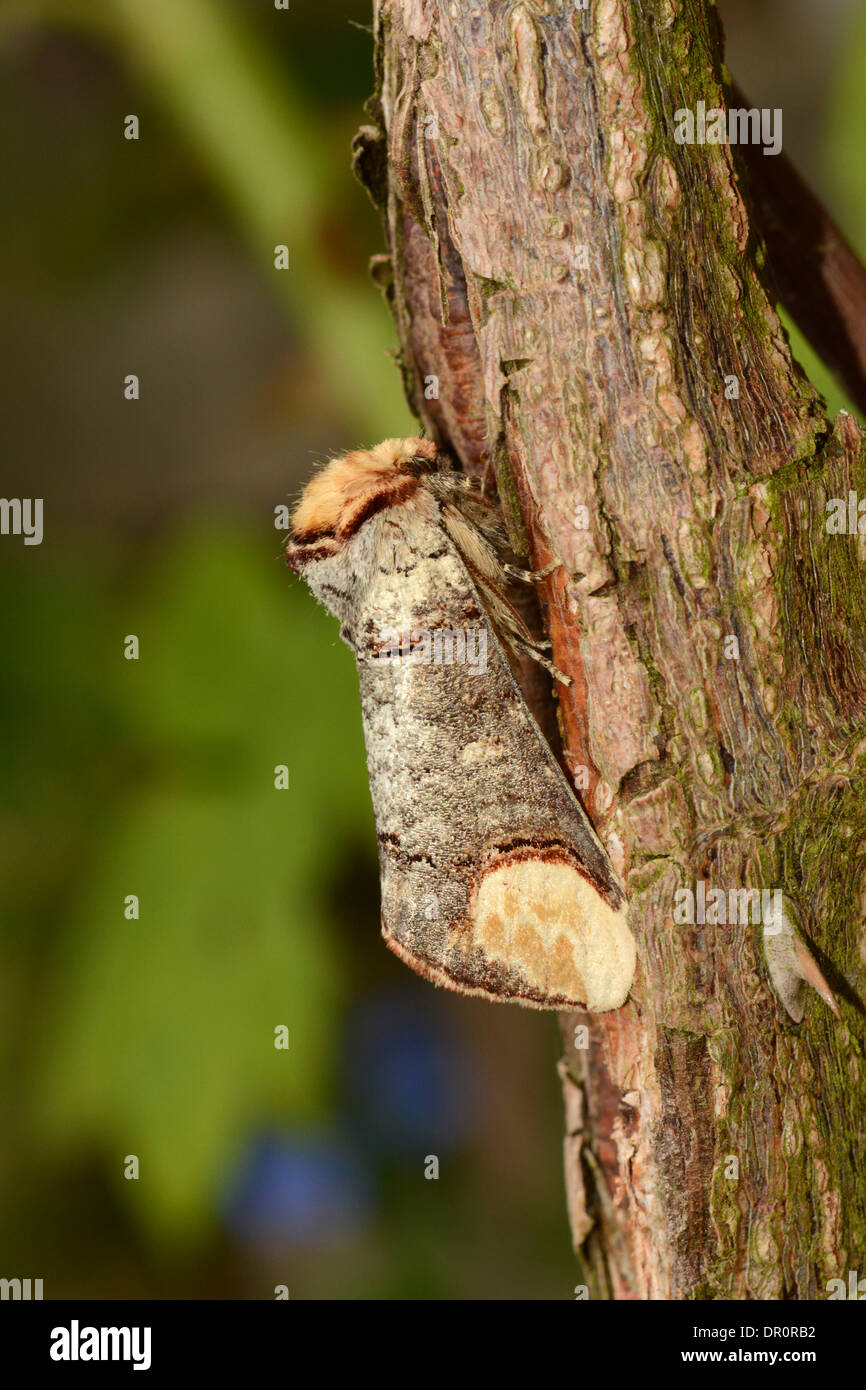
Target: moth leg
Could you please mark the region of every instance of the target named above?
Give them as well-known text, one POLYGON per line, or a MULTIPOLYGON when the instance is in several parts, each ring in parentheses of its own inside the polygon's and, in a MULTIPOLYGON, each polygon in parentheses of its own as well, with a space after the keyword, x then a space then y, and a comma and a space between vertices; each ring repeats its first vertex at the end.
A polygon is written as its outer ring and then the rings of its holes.
MULTIPOLYGON (((539 644, 525 642, 524 640, 509 633, 507 639, 510 645, 516 650, 524 653, 532 658, 560 683, 568 687, 573 684, 572 678, 564 673, 549 660, 538 650, 539 644)), ((545 646, 550 647, 550 643, 544 643, 545 646)))
POLYGON ((502 563, 502 569, 510 578, 527 583, 533 583, 544 579, 560 566, 560 561, 554 559, 540 571, 527 570, 508 563, 502 563))

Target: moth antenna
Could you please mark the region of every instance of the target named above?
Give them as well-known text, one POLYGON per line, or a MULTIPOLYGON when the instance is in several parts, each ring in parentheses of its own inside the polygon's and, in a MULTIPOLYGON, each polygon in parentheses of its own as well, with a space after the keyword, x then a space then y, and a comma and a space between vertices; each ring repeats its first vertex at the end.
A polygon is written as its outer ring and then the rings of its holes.
MULTIPOLYGON (((477 480, 464 473, 448 471, 441 471, 436 473, 437 490, 453 492, 478 494, 480 490, 479 484, 477 480)), ((429 468, 426 472, 432 472, 429 468)))

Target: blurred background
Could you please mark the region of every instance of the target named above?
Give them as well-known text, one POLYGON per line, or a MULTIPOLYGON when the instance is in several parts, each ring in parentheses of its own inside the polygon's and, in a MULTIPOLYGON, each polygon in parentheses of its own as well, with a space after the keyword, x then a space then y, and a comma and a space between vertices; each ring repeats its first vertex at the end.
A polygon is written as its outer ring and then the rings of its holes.
MULTIPOLYGON (((376 215, 349 171, 349 144, 373 85, 369 0, 293 0, 286 11, 265 0, 6 0, 0 15, 0 426, 3 496, 45 498, 44 543, 0 537, 0 742, 2 746, 0 990, 0 1277, 43 1278, 45 1297, 271 1298, 280 1284, 295 1298, 567 1299, 581 1276, 570 1247, 562 1183, 556 1018, 457 998, 419 982, 379 940, 377 871, 354 666, 332 620, 283 566, 275 514, 325 455, 415 428, 401 396, 389 318, 365 267, 383 243, 376 215), (290 247, 290 269, 274 269, 274 244, 290 247), (288 768, 288 789, 274 786, 277 766, 288 768)), ((866 6, 858 0, 723 0, 730 70, 757 106, 784 107, 784 147, 832 209, 862 256, 866 250, 866 6)), ((845 400, 796 334, 794 350, 835 410, 845 400)))

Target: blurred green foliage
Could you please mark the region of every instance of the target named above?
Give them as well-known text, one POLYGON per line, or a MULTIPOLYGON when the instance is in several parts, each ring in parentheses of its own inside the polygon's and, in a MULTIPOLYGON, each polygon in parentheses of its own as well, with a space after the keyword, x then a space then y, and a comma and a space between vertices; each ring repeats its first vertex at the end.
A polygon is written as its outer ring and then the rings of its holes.
MULTIPOLYGON (((335 850, 370 814, 352 663, 334 644, 335 626, 281 570, 275 584, 264 552, 235 527, 201 526, 178 538, 133 595, 117 595, 96 625, 89 604, 43 603, 35 615, 29 581, 14 596, 20 648, 8 652, 11 672, 34 669, 33 633, 43 650, 65 654, 54 666, 55 692, 77 690, 77 710, 11 690, 10 735, 19 747, 33 747, 52 729, 62 747, 41 750, 50 767, 68 766, 73 723, 102 708, 124 774, 91 842, 93 860, 70 899, 65 940, 44 987, 33 1103, 56 1149, 97 1142, 120 1182, 122 1153, 136 1153, 148 1170, 148 1184, 125 1184, 148 1220, 170 1232, 210 1221, 234 1141, 264 1117, 323 1118, 331 1091, 338 962, 325 888, 335 850), (124 634, 140 636, 140 660, 119 660, 124 634), (290 768, 290 791, 274 789, 275 753, 290 768), (291 1052, 273 1048, 274 1026, 291 1026, 291 1052), (140 921, 124 919, 123 901, 130 892, 140 897, 140 921)), ((79 736, 83 747, 99 746, 92 729, 79 736)), ((33 870, 45 845, 33 846, 33 870)))
MULTIPOLYGON (((846 41, 840 48, 828 94, 828 106, 823 143, 825 165, 831 190, 828 204, 858 255, 866 259, 866 102, 863 97, 866 86, 866 12, 855 7, 847 24, 846 41)), ((793 353, 824 398, 831 416, 843 408, 862 420, 862 411, 852 404, 844 390, 787 314, 782 313, 782 320, 789 335, 793 353)))
MULTIPOLYGON (((369 287, 337 276, 323 254, 326 207, 337 168, 322 158, 320 134, 289 79, 278 68, 239 13, 220 0, 105 0, 107 23, 118 44, 174 118, 180 131, 194 144, 235 213, 263 270, 272 267, 275 244, 288 244, 292 270, 277 277, 276 291, 283 295, 331 379, 337 381, 362 439, 399 433, 398 422, 410 423, 397 372, 385 379, 380 359, 393 340, 389 323, 369 287)), ((277 26, 286 16, 270 7, 270 17, 277 26)))
MULTIPOLYGON (((344 183, 350 180, 348 138, 340 162, 333 158, 324 131, 298 90, 306 52, 288 66, 274 56, 298 32, 289 13, 264 6, 256 11, 222 0, 108 0, 36 0, 35 17, 79 31, 111 49, 135 76, 147 108, 167 117, 237 221, 257 264, 336 390, 358 438, 371 440, 412 430, 398 371, 384 360, 393 347, 393 330, 379 295, 333 252, 342 239, 355 252, 354 228, 340 226, 338 210, 344 183), (274 271, 274 247, 285 244, 290 252, 290 270, 274 271)), ((125 154, 117 119, 93 132, 94 146, 82 151, 88 164, 111 152, 112 175, 125 184, 136 168, 125 154)), ((0 21, 0 37, 13 38, 21 25, 32 25, 35 7, 13 4, 0 21)), ((78 219, 89 203, 104 207, 104 188, 91 183, 88 199, 77 198, 69 211, 78 219)), ((97 165, 104 180, 107 170, 102 161, 97 165)), ((372 81, 369 69, 364 83, 368 91, 372 81)))
POLYGON ((863 96, 866 85, 866 9, 855 7, 850 20, 846 41, 840 48, 833 81, 829 91, 829 107, 825 142, 825 158, 833 192, 833 206, 846 235, 861 259, 866 259, 866 101, 863 96))

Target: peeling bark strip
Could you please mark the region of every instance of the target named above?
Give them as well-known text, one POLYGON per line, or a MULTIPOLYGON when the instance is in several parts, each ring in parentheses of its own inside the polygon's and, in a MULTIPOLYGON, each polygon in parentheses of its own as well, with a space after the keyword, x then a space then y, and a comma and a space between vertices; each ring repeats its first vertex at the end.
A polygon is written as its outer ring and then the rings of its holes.
POLYGON ((758 248, 728 146, 678 146, 672 133, 678 108, 724 107, 718 23, 700 0, 593 0, 585 12, 569 2, 377 0, 375 124, 359 138, 358 162, 384 212, 390 259, 385 284, 397 324, 407 391, 427 429, 475 475, 492 468, 515 537, 524 530, 535 567, 561 560, 545 589, 555 662, 574 678, 559 703, 568 767, 587 770, 585 803, 629 891, 640 960, 634 992, 622 1010, 598 1017, 564 1016, 569 1207, 594 1296, 654 1298, 817 1298, 866 1259, 863 1150, 866 863, 866 539, 827 533, 826 503, 866 491, 862 436, 849 416, 830 424, 794 362, 756 268, 758 248), (711 888, 783 889, 842 1012, 840 1023, 814 992, 798 1025, 772 990, 759 924, 676 926, 674 894, 701 881, 711 888))

